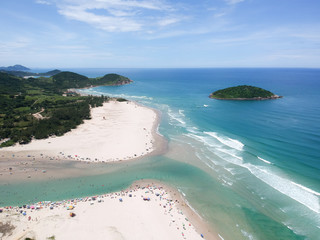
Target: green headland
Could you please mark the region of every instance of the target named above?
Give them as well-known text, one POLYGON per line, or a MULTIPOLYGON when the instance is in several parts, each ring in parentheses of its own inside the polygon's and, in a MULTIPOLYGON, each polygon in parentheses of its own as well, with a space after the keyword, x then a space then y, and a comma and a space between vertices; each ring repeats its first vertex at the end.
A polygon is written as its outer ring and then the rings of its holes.
MULTIPOLYGON (((29 142, 33 139, 42 139, 53 135, 60 136, 81 124, 84 119, 90 119, 90 108, 100 106, 111 98, 104 96, 81 96, 71 89, 105 85, 111 86, 129 84, 132 80, 117 74, 108 74, 102 77, 90 78, 71 72, 59 72, 59 73, 49 77, 25 78, 4 72, 0 72, 0 147, 10 146, 16 143, 25 144, 29 142)), ((118 100, 123 102, 123 99, 118 100)))

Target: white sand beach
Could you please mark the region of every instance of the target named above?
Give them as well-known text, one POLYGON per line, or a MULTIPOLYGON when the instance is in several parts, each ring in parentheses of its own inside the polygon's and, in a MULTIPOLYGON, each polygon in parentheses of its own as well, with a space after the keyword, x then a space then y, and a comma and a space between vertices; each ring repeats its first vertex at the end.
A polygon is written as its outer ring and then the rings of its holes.
POLYGON ((85 122, 71 131, 60 137, 52 137, 42 140, 34 140, 30 143, 26 145, 17 145, 10 147, 0 149, 0 155, 6 157, 25 158, 30 157, 41 158, 62 159, 86 161, 105 162, 134 159, 150 153, 155 150, 156 138, 161 137, 156 133, 156 129, 159 123, 156 111, 146 107, 141 106, 131 101, 125 102, 110 101, 101 107, 94 108, 90 111, 92 119, 83 121, 85 122))
MULTIPOLYGON (((161 184, 151 185, 137 183, 127 190, 120 192, 57 202, 40 202, 30 206, 0 208, 0 239, 110 239, 114 240, 121 239, 155 239, 173 239, 217 239, 200 217, 188 207, 178 192, 161 184), (75 209, 67 210, 71 206, 75 209), (74 214, 73 218, 70 213, 74 214)), ((36 173, 44 179, 55 177, 53 170, 61 162, 77 162, 86 165, 91 162, 114 162, 134 159, 163 150, 166 142, 157 132, 159 121, 156 111, 139 105, 133 102, 118 102, 112 101, 92 110, 92 119, 86 121, 75 129, 60 137, 53 137, 43 140, 35 140, 26 145, 16 145, 11 147, 0 149, 1 170, 0 175, 5 181, 13 181, 12 177, 17 175, 18 179, 34 179, 36 173), (36 171, 35 166, 50 167, 50 171, 36 171)), ((65 176, 64 170, 58 168, 57 172, 65 176)), ((72 175, 73 169, 68 169, 68 175, 72 175)))
POLYGON ((204 239, 215 239, 208 229, 200 229, 204 232, 197 232, 192 223, 196 221, 197 215, 191 216, 187 214, 186 206, 178 193, 165 186, 158 184, 145 184, 140 185, 134 184, 127 190, 120 192, 91 197, 58 202, 43 202, 33 205, 11 208, 4 208, 0 214, 0 225, 7 226, 8 231, 3 231, 2 235, 2 239, 23 239, 27 238, 36 239, 107 239, 119 240, 118 239, 162 240, 193 239, 191 240, 204 239), (74 208, 69 211, 68 208, 74 208), (74 214, 73 218, 70 214, 74 214))

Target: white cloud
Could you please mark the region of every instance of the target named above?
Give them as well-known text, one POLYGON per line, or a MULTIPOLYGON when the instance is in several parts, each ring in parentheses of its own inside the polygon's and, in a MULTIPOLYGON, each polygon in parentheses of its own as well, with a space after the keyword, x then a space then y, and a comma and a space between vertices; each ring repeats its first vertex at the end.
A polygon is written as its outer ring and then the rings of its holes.
POLYGON ((173 7, 159 0, 144 1, 128 0, 77 0, 79 1, 71 0, 59 0, 57 3, 59 13, 67 18, 80 21, 91 25, 97 28, 110 32, 122 32, 139 31, 143 29, 144 27, 154 25, 166 26, 179 21, 177 18, 168 18, 168 14, 173 11, 173 7))
POLYGON ((132 19, 124 18, 126 17, 108 16, 100 15, 89 12, 78 7, 73 7, 72 6, 62 9, 59 10, 59 13, 70 19, 81 21, 92 25, 95 27, 111 32, 120 31, 118 32, 136 31, 141 29, 141 24, 132 19))
POLYGON ((44 0, 36 0, 36 3, 41 4, 47 5, 51 5, 51 2, 44 0))
POLYGON ((246 0, 226 0, 224 1, 228 3, 226 4, 232 5, 237 4, 246 0))
POLYGON ((180 19, 174 18, 167 18, 165 19, 166 18, 162 19, 159 21, 158 22, 159 25, 163 27, 164 26, 170 25, 176 23, 180 21, 180 19))

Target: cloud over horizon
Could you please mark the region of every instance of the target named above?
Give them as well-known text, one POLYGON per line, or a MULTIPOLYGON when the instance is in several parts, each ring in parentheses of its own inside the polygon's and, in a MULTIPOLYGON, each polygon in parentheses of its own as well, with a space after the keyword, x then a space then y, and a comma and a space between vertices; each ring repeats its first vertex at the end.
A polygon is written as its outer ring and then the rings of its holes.
POLYGON ((251 0, 217 0, 213 1, 179 0, 28 0, 21 1, 3 1, 0 10, 0 19, 3 24, 0 26, 2 65, 11 65, 24 60, 39 66, 46 64, 61 66, 87 67, 91 66, 140 67, 198 67, 285 66, 320 67, 319 43, 320 35, 319 29, 320 23, 317 10, 320 6, 320 2, 312 1, 307 4, 299 1, 282 0, 280 5, 276 0, 263 1, 251 0))

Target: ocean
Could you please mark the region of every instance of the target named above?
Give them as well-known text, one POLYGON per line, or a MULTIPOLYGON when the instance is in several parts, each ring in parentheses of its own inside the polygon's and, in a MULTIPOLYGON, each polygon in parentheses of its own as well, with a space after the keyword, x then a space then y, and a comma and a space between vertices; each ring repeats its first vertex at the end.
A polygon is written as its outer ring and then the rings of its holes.
POLYGON ((109 166, 109 174, 36 182, 0 184, 1 195, 0 202, 12 204, 38 200, 54 200, 95 194, 122 189, 139 179, 151 179, 160 180, 178 188, 192 207, 217 230, 221 239, 228 240, 254 239, 271 240, 319 239, 320 231, 320 69, 252 69, 248 68, 194 69, 121 69, 65 69, 91 77, 102 76, 107 73, 117 73, 128 77, 135 82, 129 85, 110 87, 98 87, 82 90, 90 94, 122 97, 132 100, 161 111, 161 122, 158 130, 169 142, 168 152, 160 156, 148 157, 138 161, 109 166), (210 99, 208 94, 219 89, 245 84, 264 88, 278 95, 283 95, 281 99, 261 101, 227 101, 210 99))

